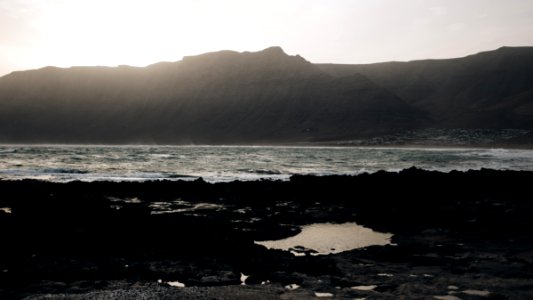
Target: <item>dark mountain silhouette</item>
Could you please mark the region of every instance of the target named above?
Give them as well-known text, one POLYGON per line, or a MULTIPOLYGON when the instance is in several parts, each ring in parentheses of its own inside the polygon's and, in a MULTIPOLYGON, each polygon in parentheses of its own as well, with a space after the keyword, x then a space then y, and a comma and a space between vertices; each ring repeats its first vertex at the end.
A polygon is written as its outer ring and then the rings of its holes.
POLYGON ((0 142, 92 143, 168 143, 172 144, 195 143, 280 143, 338 139, 389 132, 399 128, 414 128, 424 119, 424 113, 411 107, 394 94, 378 86, 362 75, 357 74, 341 77, 329 75, 299 56, 288 56, 278 46, 255 53, 224 51, 185 58, 175 63, 159 63, 143 68, 121 66, 116 68, 102 67, 76 67, 65 69, 50 67, 32 71, 16 72, 0 78, 0 142))
POLYGON ((317 65, 320 69, 340 78, 354 74, 362 74, 381 86, 386 88, 397 95, 409 104, 430 114, 434 126, 448 128, 524 128, 529 129, 533 127, 533 47, 503 47, 498 50, 480 53, 462 58, 437 60, 426 60, 407 62, 392 62, 362 65, 346 65, 324 64, 317 65))
POLYGON ((392 132, 430 128, 501 129, 505 128, 528 129, 533 128, 533 47, 505 48, 456 59, 396 62, 362 65, 313 64, 298 56, 288 56, 280 47, 272 47, 256 53, 225 51, 186 57, 182 61, 158 63, 144 68, 121 66, 116 68, 104 67, 74 67, 66 69, 49 67, 38 70, 16 72, 0 78, 0 142, 91 143, 235 144, 282 143, 347 140, 388 134, 392 132))

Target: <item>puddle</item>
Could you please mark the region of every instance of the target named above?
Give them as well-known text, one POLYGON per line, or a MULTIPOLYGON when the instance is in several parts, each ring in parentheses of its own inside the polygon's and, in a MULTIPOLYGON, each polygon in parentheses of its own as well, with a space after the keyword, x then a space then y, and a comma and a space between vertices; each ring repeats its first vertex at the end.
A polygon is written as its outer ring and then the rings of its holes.
POLYGON ((449 295, 443 295, 441 296, 436 296, 432 297, 435 299, 442 300, 461 300, 461 299, 455 296, 449 295))
POLYGON ((370 291, 374 290, 377 286, 378 285, 362 285, 360 286, 355 286, 351 287, 351 289, 363 291, 370 291))
POLYGON ((233 211, 240 214, 246 214, 252 210, 250 207, 243 207, 245 208, 240 208, 233 211))
POLYGON ((181 213, 189 213, 197 211, 213 210, 218 211, 223 210, 226 208, 222 205, 210 203, 193 203, 181 200, 175 200, 177 201, 163 202, 153 202, 148 205, 152 210, 151 214, 181 213))
POLYGON ((470 290, 465 290, 461 292, 468 295, 477 296, 486 297, 490 295, 490 292, 486 290, 478 290, 468 289, 470 290))
POLYGON ((300 286, 296 284, 288 284, 290 285, 286 285, 285 288, 289 290, 294 290, 300 288, 300 286))
POLYGON ((245 281, 247 281, 245 280, 251 276, 247 275, 246 275, 242 273, 240 273, 240 277, 241 285, 246 285, 245 281))
POLYGON ((133 204, 138 204, 143 202, 138 198, 136 197, 128 198, 122 198, 112 197, 108 197, 108 200, 112 201, 110 202, 115 202, 133 204))
POLYGON ((2 207, 1 209, 0 207, 0 211, 2 211, 7 214, 11 214, 12 213, 12 209, 9 207, 2 207))
POLYGON ((308 252, 312 255, 322 255, 333 254, 360 248, 376 245, 388 245, 393 234, 376 232, 368 228, 359 225, 355 223, 334 224, 328 223, 322 223, 303 226, 300 233, 292 237, 280 240, 262 241, 255 241, 256 244, 264 246, 269 249, 277 249, 289 251, 294 255, 298 256, 303 252, 308 252))
POLYGON ((315 292, 315 297, 322 298, 329 298, 335 296, 331 293, 321 292, 315 292))
POLYGON ((111 197, 107 197, 107 199, 113 204, 110 204, 110 208, 115 210, 119 210, 123 208, 127 204, 139 204, 143 202, 138 198, 137 197, 129 198, 123 198, 111 197))
POLYGON ((178 281, 171 281, 167 282, 168 285, 174 287, 182 288, 185 287, 185 284, 178 281))

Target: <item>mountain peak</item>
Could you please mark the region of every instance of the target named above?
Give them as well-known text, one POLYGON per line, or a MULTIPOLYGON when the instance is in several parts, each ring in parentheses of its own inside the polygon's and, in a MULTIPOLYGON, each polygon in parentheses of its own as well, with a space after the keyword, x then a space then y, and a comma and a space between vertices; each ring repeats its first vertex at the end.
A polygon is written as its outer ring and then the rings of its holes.
POLYGON ((287 63, 294 64, 311 65, 311 63, 299 55, 290 55, 285 52, 281 47, 277 46, 272 46, 260 51, 254 52, 244 52, 244 54, 248 54, 250 57, 254 57, 256 59, 267 60, 271 62, 275 61, 280 62, 284 64, 289 64, 287 63))
POLYGON ((281 47, 277 46, 271 46, 273 47, 269 47, 259 52, 267 54, 287 55, 281 47))

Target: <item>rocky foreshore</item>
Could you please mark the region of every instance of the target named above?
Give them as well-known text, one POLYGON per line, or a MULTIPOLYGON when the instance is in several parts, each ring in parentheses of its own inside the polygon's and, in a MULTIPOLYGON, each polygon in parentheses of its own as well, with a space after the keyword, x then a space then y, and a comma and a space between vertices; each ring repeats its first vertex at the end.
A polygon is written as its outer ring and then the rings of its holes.
POLYGON ((487 170, 443 173, 412 168, 398 173, 381 172, 354 176, 294 176, 288 181, 267 181, 208 183, 201 180, 191 181, 59 183, 26 180, 20 181, 0 181, 0 299, 304 299, 308 298, 389 299, 533 299, 533 202, 531 191, 533 172, 487 170), (393 233, 391 245, 369 247, 328 255, 294 255, 287 251, 268 249, 253 242, 280 239, 298 234, 303 224, 354 222, 380 232, 393 233))

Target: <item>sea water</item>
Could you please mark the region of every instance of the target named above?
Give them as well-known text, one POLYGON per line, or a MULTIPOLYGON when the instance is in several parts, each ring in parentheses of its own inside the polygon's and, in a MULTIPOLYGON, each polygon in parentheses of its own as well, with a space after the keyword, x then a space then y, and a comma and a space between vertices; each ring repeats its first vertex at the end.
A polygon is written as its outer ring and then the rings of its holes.
POLYGON ((193 180, 201 177, 210 182, 269 179, 287 180, 294 174, 322 175, 371 173, 381 170, 396 172, 414 166, 421 169, 442 171, 479 169, 484 168, 503 170, 533 170, 533 150, 504 149, 424 148, 314 147, 254 146, 118 146, 54 145, 2 145, 0 149, 0 179, 36 179, 59 182, 79 181, 102 181, 193 180))

